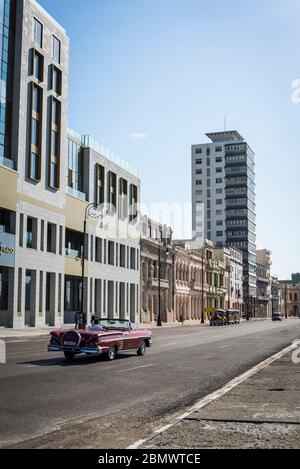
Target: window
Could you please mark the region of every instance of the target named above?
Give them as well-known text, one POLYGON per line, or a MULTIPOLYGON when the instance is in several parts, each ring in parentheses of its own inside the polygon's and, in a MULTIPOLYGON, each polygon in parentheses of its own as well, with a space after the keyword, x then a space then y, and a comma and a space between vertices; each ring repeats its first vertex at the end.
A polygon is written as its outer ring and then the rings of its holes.
POLYGON ((34 44, 40 48, 42 48, 43 44, 43 26, 35 17, 34 20, 34 44))
POLYGON ((6 210, 0 209, 0 232, 12 233, 11 232, 11 212, 10 212, 6 210))
POLYGON ((60 156, 60 125, 61 107, 61 103, 57 100, 51 96, 50 101, 50 105, 51 123, 49 131, 50 133, 50 141, 49 164, 49 186, 54 189, 58 189, 59 187, 60 156))
POLYGON ((61 43, 54 35, 53 37, 53 45, 52 58, 59 64, 60 64, 61 58, 61 43))
POLYGON ((210 168, 207 168, 207 177, 210 177, 210 168))
POLYGON ((204 193, 203 192, 202 190, 196 190, 196 196, 200 196, 204 193))
POLYGON ((209 210, 207 210, 207 219, 210 219, 211 217, 211 211, 209 210))
POLYGON ((44 81, 43 80, 44 70, 44 59, 42 55, 37 51, 33 48, 32 55, 32 75, 40 82, 44 81))
POLYGON ((30 142, 30 150, 29 157, 28 174, 29 178, 38 181, 40 178, 40 170, 41 136, 42 109, 42 89, 36 85, 32 83, 31 110, 30 142))
POLYGON ((223 190, 222 188, 217 188, 216 190, 216 194, 222 194, 223 190))
POLYGON ((202 159, 196 159, 195 163, 198 165, 198 164, 202 164, 202 159))
POLYGON ((96 185, 95 192, 96 196, 95 199, 96 204, 104 204, 104 200, 105 200, 104 196, 105 186, 105 169, 102 165, 98 164, 96 164, 96 185))
POLYGON ((130 269, 135 270, 136 268, 136 249, 134 248, 130 248, 130 269))
POLYGON ((51 68, 51 88, 54 92, 55 93, 60 96, 62 93, 62 72, 56 66, 52 65, 51 68))
POLYGON ((216 225, 219 226, 223 226, 223 221, 221 220, 217 220, 216 225))
POLYGON ((68 165, 67 182, 67 186, 73 189, 78 193, 82 194, 82 198, 85 200, 86 198, 83 192, 84 186, 84 178, 83 153, 80 145, 69 138, 68 143, 68 165))
POLYGON ((216 183, 219 184, 217 183, 222 183, 223 181, 223 179, 221 178, 216 178, 216 183))
POLYGON ((82 257, 83 245, 83 233, 75 231, 68 229, 66 229, 65 242, 65 250, 66 256, 74 257, 74 258, 78 257, 82 257))
POLYGON ((27 220, 27 229, 26 240, 26 244, 27 248, 33 248, 33 219, 30 217, 28 217, 27 220))
POLYGON ((195 154, 202 154, 202 148, 196 148, 195 150, 195 154))
POLYGON ((216 211, 216 215, 219 216, 223 214, 223 211, 219 209, 217 210, 216 211))
POLYGON ((201 175, 202 173, 202 169, 197 169, 196 171, 196 175, 201 175))
POLYGON ((211 196, 211 190, 209 189, 207 189, 207 198, 210 198, 211 196))
POLYGON ((216 201, 216 205, 222 205, 222 199, 217 199, 216 201))
POLYGON ((0 267, 0 311, 4 311, 8 309, 8 273, 9 273, 8 269, 0 267))
POLYGON ((216 152, 222 152, 222 146, 217 146, 215 149, 216 152))
POLYGON ((48 223, 47 226, 47 252, 52 253, 56 253, 56 231, 57 233, 56 225, 52 223, 48 223))
POLYGON ((100 238, 96 238, 96 259, 95 257, 96 262, 98 262, 102 263, 102 239, 100 238))
POLYGON ((127 218, 128 214, 128 182, 124 178, 120 178, 119 183, 119 214, 120 218, 127 218))
POLYGON ((196 180, 196 185, 202 185, 202 180, 196 180))
POLYGON ((215 161, 217 162, 215 163, 221 163, 222 161, 222 157, 216 157, 215 161))
POLYGON ((32 152, 31 154, 30 165, 30 178, 36 180, 40 179, 39 178, 39 157, 36 153, 32 152))
POLYGON ((217 231, 216 234, 217 237, 222 237, 223 235, 223 231, 217 231))
POLYGON ((132 184, 130 186, 130 199, 129 203, 130 207, 130 216, 129 218, 130 222, 134 221, 137 219, 138 213, 138 189, 136 185, 132 184))
POLYGON ((210 147, 207 147, 206 150, 206 155, 209 156, 210 156, 210 147))
POLYGON ((37 119, 33 118, 32 119, 32 139, 31 141, 32 145, 37 146, 38 148, 39 144, 39 122, 37 119))
POLYGON ((122 244, 120 244, 120 257, 119 255, 120 261, 120 267, 121 267, 125 268, 126 266, 126 246, 122 244))
POLYGON ((116 208, 116 174, 111 171, 109 171, 107 177, 108 181, 107 188, 107 201, 109 205, 108 210, 112 213, 114 213, 116 208))
POLYGON ((222 167, 217 167, 216 169, 216 173, 221 173, 222 171, 222 167))
POLYGON ((114 265, 114 257, 115 243, 112 241, 108 241, 108 264, 110 265, 114 265))

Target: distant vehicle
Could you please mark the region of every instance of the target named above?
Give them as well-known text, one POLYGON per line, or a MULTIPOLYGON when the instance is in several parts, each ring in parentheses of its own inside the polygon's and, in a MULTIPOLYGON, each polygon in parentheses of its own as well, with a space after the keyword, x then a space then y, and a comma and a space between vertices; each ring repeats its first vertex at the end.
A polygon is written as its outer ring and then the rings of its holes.
POLYGON ((66 360, 72 360, 77 354, 97 355, 104 354, 108 360, 113 360, 119 351, 135 350, 138 355, 144 355, 147 347, 152 346, 151 331, 133 328, 132 324, 129 320, 121 319, 100 319, 96 318, 93 325, 83 330, 74 329, 68 330, 55 330, 50 333, 51 338, 48 347, 48 352, 63 352, 65 356, 66 360))
POLYGON ((283 318, 282 313, 278 312, 276 312, 272 314, 272 321, 282 321, 283 318))
POLYGON ((226 310, 225 317, 225 324, 228 325, 235 324, 239 324, 240 322, 240 312, 237 310, 226 310))
POLYGON ((210 321, 210 326, 222 326, 226 324, 226 314, 225 310, 219 309, 212 313, 212 315, 210 321))
POLYGON ((245 312, 242 313, 242 318, 248 320, 249 320, 249 314, 245 312))

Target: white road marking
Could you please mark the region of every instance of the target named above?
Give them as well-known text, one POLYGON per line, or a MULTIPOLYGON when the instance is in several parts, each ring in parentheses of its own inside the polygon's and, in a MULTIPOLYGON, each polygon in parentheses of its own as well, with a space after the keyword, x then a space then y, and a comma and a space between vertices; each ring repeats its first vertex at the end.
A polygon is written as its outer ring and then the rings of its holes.
POLYGON ((203 408, 220 397, 224 395, 260 371, 299 346, 295 343, 294 343, 255 366, 246 372, 230 381, 226 385, 201 399, 184 413, 177 417, 168 424, 154 431, 146 437, 141 439, 131 445, 126 449, 137 449, 155 437, 173 427, 181 421, 185 419, 195 412, 203 408))
POLYGON ((28 368, 32 368, 37 366, 38 365, 28 364, 30 365, 26 365, 23 367, 28 368))
POLYGON ((171 343, 162 344, 161 346, 166 346, 177 345, 177 343, 175 342, 171 343))
POLYGON ((153 364, 147 364, 145 365, 137 366, 135 367, 123 370, 117 371, 117 373, 122 373, 130 371, 144 368, 149 367, 151 367, 155 365, 153 364))
POLYGON ((230 345, 221 346, 220 349, 222 349, 227 348, 232 346, 232 344, 228 344, 230 345))

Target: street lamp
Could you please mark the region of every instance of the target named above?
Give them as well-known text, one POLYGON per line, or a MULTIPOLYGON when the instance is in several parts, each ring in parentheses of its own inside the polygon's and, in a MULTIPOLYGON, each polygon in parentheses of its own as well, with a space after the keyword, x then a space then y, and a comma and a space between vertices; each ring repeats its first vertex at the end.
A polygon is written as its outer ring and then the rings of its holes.
POLYGON ((84 291, 84 286, 85 266, 85 240, 86 236, 87 220, 88 216, 95 219, 101 217, 101 227, 102 225, 102 221, 104 213, 104 211, 101 205, 102 204, 91 203, 86 206, 85 211, 84 219, 83 236, 83 241, 82 252, 81 265, 82 269, 81 280, 82 284, 81 293, 81 301, 80 312, 83 316, 84 291))
POLYGON ((157 326, 160 327, 162 326, 161 307, 161 249, 162 247, 166 248, 166 255, 169 255, 169 251, 168 246, 167 239, 163 239, 161 234, 160 236, 158 251, 158 311, 157 322, 157 326))

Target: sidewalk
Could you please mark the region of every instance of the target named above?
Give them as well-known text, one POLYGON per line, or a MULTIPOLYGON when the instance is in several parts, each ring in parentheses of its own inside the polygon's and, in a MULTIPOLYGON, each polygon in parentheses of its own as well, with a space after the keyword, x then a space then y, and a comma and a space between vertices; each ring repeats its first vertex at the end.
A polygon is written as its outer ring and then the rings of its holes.
MULTIPOLYGON (((0 339, 19 340, 24 340, 32 338, 42 338, 48 336, 49 332, 53 330, 58 329, 53 327, 37 328, 31 327, 27 327, 23 329, 0 328, 0 339)), ((200 320, 184 320, 184 326, 200 326, 205 327, 209 326, 209 322, 207 321, 202 325, 200 320)), ((144 323, 140 324, 136 324, 136 327, 143 329, 161 329, 154 323, 144 323)), ((175 322, 177 323, 163 323, 161 328, 169 328, 182 327, 181 323, 175 322)), ((253 319, 250 322, 265 320, 271 319, 269 318, 259 318, 253 319)), ((66 330, 74 327, 74 324, 66 324, 64 327, 66 330)), ((241 322, 242 323, 248 322, 246 320, 242 319, 241 322)))
MULTIPOLYGON (((53 327, 37 328, 31 327, 26 327, 28 328, 20 329, 0 328, 0 339, 21 339, 19 340, 30 338, 40 338, 48 336, 51 331, 57 329, 53 327)), ((136 327, 143 329, 158 329, 156 323, 149 324, 137 324, 136 327)), ((193 326, 200 325, 205 326, 210 325, 207 323, 203 325, 201 322, 197 320, 193 321, 185 321, 184 324, 186 326, 193 326)), ((162 328, 181 327, 181 323, 163 323, 162 328)), ((66 330, 74 327, 74 324, 66 324, 64 327, 66 330)))
POLYGON ((294 364, 292 360, 292 353, 288 354, 262 370, 226 394, 180 421, 174 426, 150 440, 142 447, 147 448, 190 448, 206 449, 219 448, 293 448, 298 449, 300 445, 300 364, 294 364))

